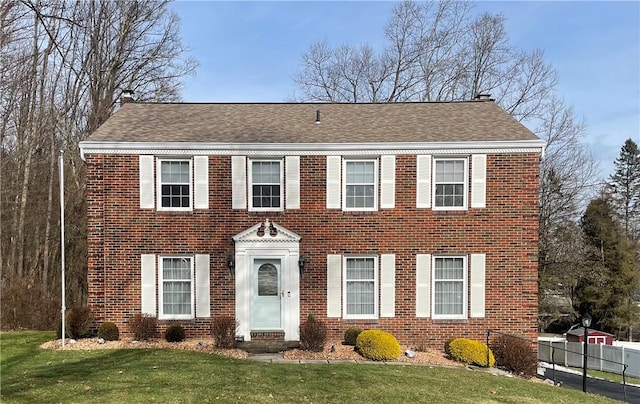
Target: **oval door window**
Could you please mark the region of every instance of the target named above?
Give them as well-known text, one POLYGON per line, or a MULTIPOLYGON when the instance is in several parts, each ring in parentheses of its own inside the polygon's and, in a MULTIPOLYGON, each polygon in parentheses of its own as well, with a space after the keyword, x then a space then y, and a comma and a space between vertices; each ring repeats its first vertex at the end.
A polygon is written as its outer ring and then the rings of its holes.
POLYGON ((274 265, 269 263, 265 263, 259 267, 258 272, 258 296, 278 296, 278 273, 277 269, 274 265))

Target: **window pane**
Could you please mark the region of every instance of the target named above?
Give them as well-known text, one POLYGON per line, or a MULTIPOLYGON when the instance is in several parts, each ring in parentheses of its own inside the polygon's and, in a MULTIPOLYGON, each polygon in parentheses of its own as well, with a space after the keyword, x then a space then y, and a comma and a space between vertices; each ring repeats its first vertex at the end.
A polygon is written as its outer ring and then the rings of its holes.
POLYGON ((449 281, 436 281, 435 286, 435 314, 442 315, 463 315, 463 281, 457 281, 453 282, 449 281))
POLYGON ((161 161, 161 181, 164 183, 189 183, 189 161, 161 161))
POLYGON ((435 260, 434 280, 435 282, 435 306, 434 308, 435 314, 444 315, 463 315, 464 293, 464 259, 460 257, 442 257, 435 260))
POLYGON ((191 314, 191 260, 188 258, 163 258, 163 265, 162 269, 163 281, 163 313, 166 315, 187 315, 191 314))
POLYGON ((189 179, 190 161, 161 161, 161 207, 171 207, 188 208, 190 204, 190 186, 189 179))
POLYGON ((374 195, 375 189, 374 185, 347 185, 346 190, 345 203, 347 208, 374 208, 375 199, 374 195))
POLYGON ((278 273, 277 269, 274 265, 270 264, 262 264, 258 270, 258 296, 278 296, 278 273))
POLYGON ((346 276, 347 280, 373 280, 375 275, 375 264, 373 258, 348 258, 347 261, 347 265, 346 276))
POLYGON ((355 161, 351 162, 346 162, 346 180, 347 184, 370 184, 374 183, 375 177, 375 165, 373 161, 355 161))
POLYGON ((253 207, 280 207, 280 185, 255 185, 252 187, 253 193, 253 207))
POLYGON ((262 161, 256 161, 252 163, 252 179, 253 183, 262 184, 279 184, 280 180, 280 162, 262 161))
POLYGON ((375 285, 373 281, 361 282, 363 281, 350 282, 348 281, 346 286, 347 310, 347 314, 352 315, 371 315, 375 314, 374 299, 374 287, 375 285))
POLYGON ((251 166, 252 170, 251 176, 252 184, 252 206, 256 208, 279 208, 281 205, 281 166, 279 161, 253 161, 251 166))

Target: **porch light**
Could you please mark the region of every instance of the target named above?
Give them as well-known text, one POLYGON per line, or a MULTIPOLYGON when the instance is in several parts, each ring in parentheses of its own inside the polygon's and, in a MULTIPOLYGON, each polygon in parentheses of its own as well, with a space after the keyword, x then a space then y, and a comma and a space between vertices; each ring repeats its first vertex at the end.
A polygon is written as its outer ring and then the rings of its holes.
POLYGON ((300 255, 299 258, 298 263, 300 274, 301 275, 303 275, 306 271, 305 267, 306 263, 306 258, 304 255, 300 255))
POLYGON ((229 255, 227 258, 227 265, 229 269, 231 275, 233 276, 235 271, 235 258, 233 255, 229 255))

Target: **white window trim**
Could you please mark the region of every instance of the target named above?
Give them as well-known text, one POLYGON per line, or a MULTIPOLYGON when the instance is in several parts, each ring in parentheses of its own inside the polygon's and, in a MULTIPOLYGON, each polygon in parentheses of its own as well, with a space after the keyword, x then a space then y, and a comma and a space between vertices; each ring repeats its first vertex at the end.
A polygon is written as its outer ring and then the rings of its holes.
POLYGON ((432 319, 468 319, 468 296, 469 292, 468 287, 468 263, 469 261, 467 255, 432 255, 431 272, 431 295, 432 319), (463 289, 462 287, 463 295, 463 309, 461 315, 450 315, 436 314, 436 274, 435 276, 436 268, 436 260, 440 258, 463 258, 463 289))
POLYGON ((345 255, 342 262, 343 266, 342 276, 343 280, 342 284, 343 290, 343 319, 378 319, 379 315, 379 260, 377 255, 345 255), (364 258, 373 259, 374 263, 374 314, 360 315, 348 314, 347 309, 347 261, 350 259, 356 259, 359 258, 364 258))
POLYGON ((432 176, 431 204, 433 210, 456 210, 460 211, 464 210, 468 210, 469 202, 469 161, 468 157, 433 157, 432 176), (436 190, 438 183, 436 180, 437 171, 436 166, 438 161, 464 161, 464 184, 463 195, 464 197, 463 206, 458 207, 436 206, 436 190))
POLYGON ((161 320, 190 320, 195 318, 194 314, 195 312, 195 277, 194 273, 195 257, 191 255, 166 255, 158 257, 158 298, 159 302, 158 311, 158 318, 161 320), (163 298, 164 281, 163 272, 164 258, 185 258, 190 260, 191 297, 190 301, 191 313, 186 315, 176 315, 172 314, 168 315, 164 313, 163 298))
POLYGON ((342 193, 342 207, 343 211, 377 211, 378 207, 379 193, 380 189, 379 184, 379 163, 377 158, 356 159, 348 158, 342 158, 342 185, 341 189, 342 193), (367 162, 374 162, 374 179, 373 183, 374 187, 374 203, 373 207, 365 207, 361 208, 355 207, 356 208, 346 206, 347 202, 347 183, 346 179, 347 173, 347 163, 352 162, 360 162, 358 161, 367 162))
POLYGON ((157 198, 156 202, 158 211, 192 211, 194 204, 194 192, 193 169, 193 160, 190 158, 156 158, 156 177, 157 198), (162 207, 162 178, 161 163, 169 161, 189 162, 189 207, 162 207))
POLYGON ((248 210, 257 212, 262 211, 283 211, 285 203, 284 194, 284 190, 285 186, 284 181, 284 159, 247 159, 248 171, 247 179, 248 199, 248 210), (253 162, 278 162, 280 167, 279 174, 280 196, 280 207, 253 207, 253 181, 252 176, 253 166, 253 162))

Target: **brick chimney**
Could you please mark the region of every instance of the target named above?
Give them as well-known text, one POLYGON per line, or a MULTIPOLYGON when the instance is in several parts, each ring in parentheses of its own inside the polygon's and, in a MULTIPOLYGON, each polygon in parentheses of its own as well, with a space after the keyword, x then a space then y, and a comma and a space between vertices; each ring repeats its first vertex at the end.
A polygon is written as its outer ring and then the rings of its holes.
POLYGON ((475 96, 475 100, 478 101, 494 101, 496 100, 491 98, 491 94, 484 93, 480 93, 475 96))
POLYGON ((134 102, 133 95, 134 95, 134 91, 130 89, 126 89, 122 91, 122 94, 120 100, 120 104, 121 108, 125 103, 131 102, 134 102))

